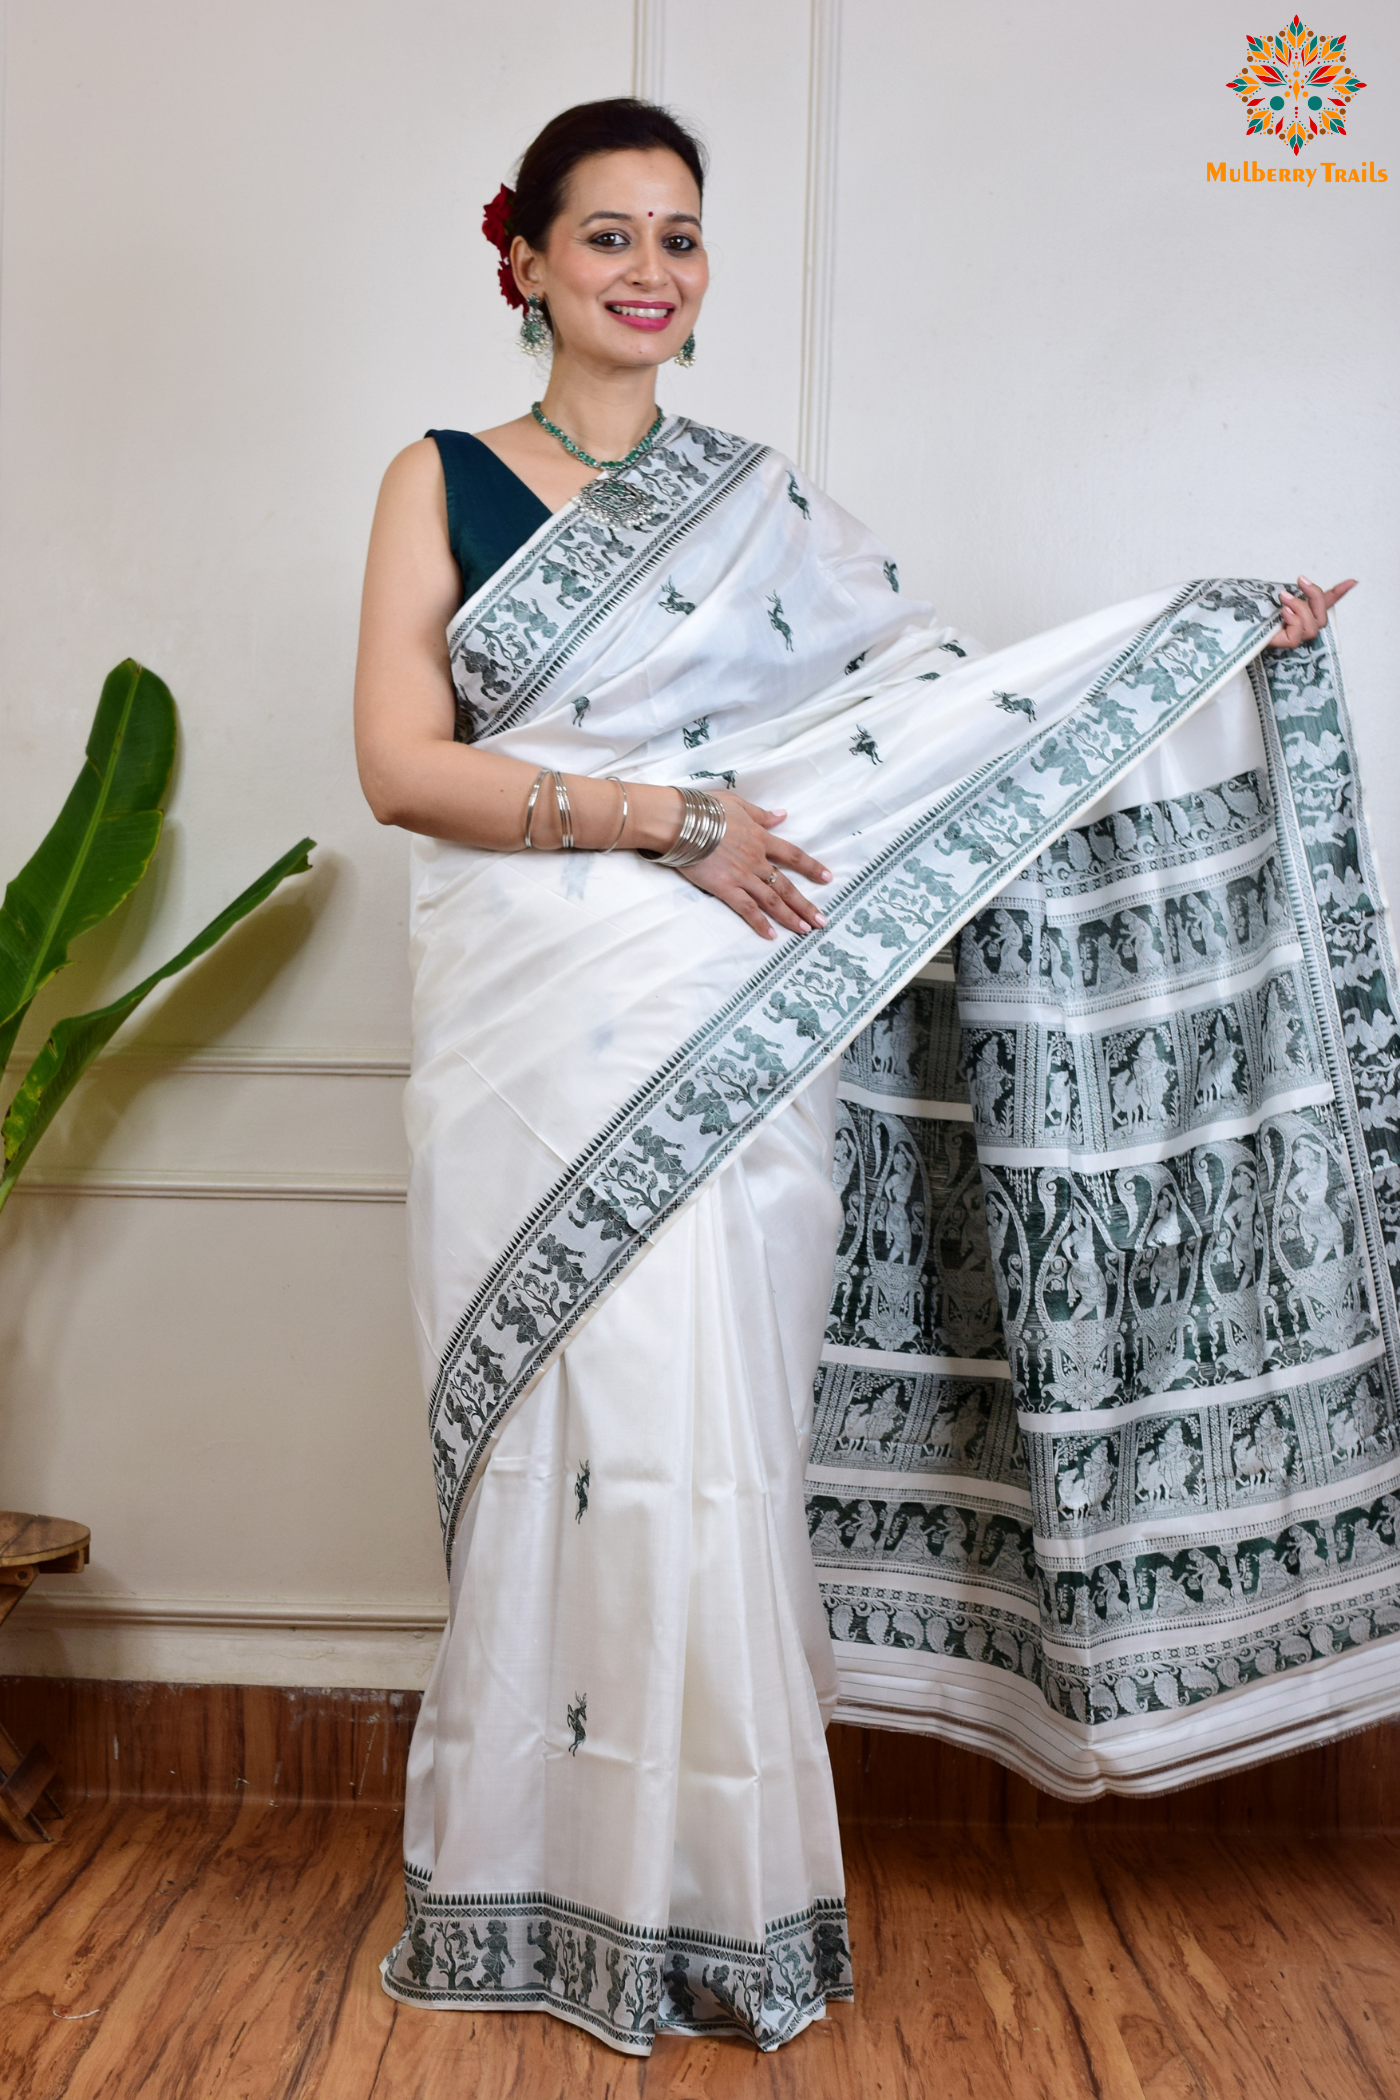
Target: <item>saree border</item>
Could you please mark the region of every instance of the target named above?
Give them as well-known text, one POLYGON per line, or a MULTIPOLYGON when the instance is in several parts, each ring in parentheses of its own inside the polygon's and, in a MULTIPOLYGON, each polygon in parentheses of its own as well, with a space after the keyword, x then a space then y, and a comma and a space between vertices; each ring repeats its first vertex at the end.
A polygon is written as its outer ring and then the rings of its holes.
POLYGON ((1311 937, 1303 948, 1324 1055, 1345 1136, 1374 1279, 1388 1279, 1391 1289, 1374 1292, 1392 1390, 1400 1352, 1400 1126, 1400 1028, 1395 995, 1400 982, 1382 887, 1364 818, 1355 743, 1335 640, 1329 627, 1309 644, 1283 654, 1265 669, 1250 666, 1273 784, 1286 780, 1290 793, 1275 796, 1277 826, 1286 848, 1283 858, 1296 918, 1307 920, 1311 937), (1307 753, 1331 734, 1341 748, 1323 767, 1306 764, 1307 753), (1290 760, 1287 737, 1290 732, 1300 739, 1290 760), (1316 965, 1326 959, 1326 986, 1316 965), (1311 881, 1307 890, 1298 877, 1303 869, 1311 881))
POLYGON ((444 1350, 428 1408, 439 1506, 449 1567, 457 1519, 490 1439, 570 1335, 642 1249, 767 1118, 810 1080, 981 906, 1257 652, 1278 627, 1276 586, 1253 579, 1208 579, 1186 585, 1096 676, 1069 714, 969 775, 893 839, 830 903, 821 939, 790 942, 757 971, 633 1093, 524 1220, 466 1307, 444 1350))
POLYGON ((442 2008, 551 2011, 628 2054, 647 2055, 658 2033, 743 2035, 766 2053, 784 2044, 829 2003, 854 1998, 846 1907, 842 1898, 817 1898, 800 1911, 764 1924, 761 1943, 681 1925, 642 1926, 547 1892, 435 1895, 423 1869, 405 1863, 405 1930, 379 1968, 386 1992, 405 2003, 442 2008), (606 1990, 606 2008, 592 2002, 600 1986, 606 1990), (520 1981, 506 1982, 506 1965, 516 1970, 520 1981))
POLYGON ((623 474, 607 477, 646 504, 636 523, 600 515, 587 504, 590 483, 547 521, 520 552, 459 609, 446 629, 457 711, 457 741, 476 743, 519 724, 574 652, 678 543, 755 469, 771 448, 674 416, 646 455, 623 474))

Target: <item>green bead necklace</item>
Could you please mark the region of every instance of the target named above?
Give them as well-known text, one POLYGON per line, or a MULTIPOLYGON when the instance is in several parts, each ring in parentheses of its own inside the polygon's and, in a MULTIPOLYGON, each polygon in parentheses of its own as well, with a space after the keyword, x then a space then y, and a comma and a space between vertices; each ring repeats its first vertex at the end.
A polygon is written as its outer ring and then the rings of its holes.
POLYGON ((664 412, 658 409, 654 422, 643 438, 622 458, 614 460, 598 460, 583 450, 560 428, 546 417, 539 402, 534 402, 531 409, 532 416, 545 431, 559 441, 570 455, 589 468, 608 474, 617 474, 629 467, 650 448, 664 421, 664 412))

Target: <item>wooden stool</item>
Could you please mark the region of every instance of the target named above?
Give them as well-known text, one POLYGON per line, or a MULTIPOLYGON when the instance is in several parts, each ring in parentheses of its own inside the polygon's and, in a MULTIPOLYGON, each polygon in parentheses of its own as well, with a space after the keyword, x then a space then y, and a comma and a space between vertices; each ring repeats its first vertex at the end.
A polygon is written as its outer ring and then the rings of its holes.
MULTIPOLYGON (((0 1624, 16 1607, 38 1572, 74 1572, 86 1566, 89 1558, 90 1534, 87 1528, 72 1522, 25 1513, 0 1511, 0 1624)), ((65 1811, 54 1791, 57 1774, 53 1759, 42 1744, 35 1743, 24 1756, 0 1724, 0 1824, 22 1843, 53 1842, 53 1836, 38 1811, 48 1820, 61 1817, 65 1811)))

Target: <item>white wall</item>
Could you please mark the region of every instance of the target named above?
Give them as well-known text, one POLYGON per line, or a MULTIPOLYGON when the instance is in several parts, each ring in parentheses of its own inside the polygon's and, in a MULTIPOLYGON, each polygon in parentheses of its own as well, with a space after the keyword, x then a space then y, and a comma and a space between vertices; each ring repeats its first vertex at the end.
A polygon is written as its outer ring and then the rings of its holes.
POLYGON ((642 86, 701 124, 715 157, 706 215, 716 274, 694 372, 665 375, 665 401, 794 451, 898 550, 905 579, 993 644, 1188 573, 1361 574, 1343 624, 1372 804, 1397 895, 1396 548, 1394 365, 1400 27, 1380 0, 1348 10, 1349 52, 1367 87, 1332 157, 1392 167, 1386 187, 1206 187, 1206 158, 1284 163, 1283 148, 1246 142, 1230 79, 1258 10, 1226 0, 1183 0, 1167 17, 1115 1, 947 0, 513 0, 242 0, 8 0, 0 286, 0 869, 8 875, 39 839, 72 778, 103 672, 128 652, 160 669, 180 700, 185 741, 157 878, 119 924, 92 938, 45 1010, 92 1001, 177 942, 303 830, 322 840, 316 875, 280 898, 131 1031, 134 1047, 92 1078, 0 1223, 0 1504, 81 1516, 95 1535, 90 1573, 47 1582, 0 1634, 0 1668, 384 1686, 422 1682, 443 1597, 422 1404, 411 1359, 402 1265, 405 846, 359 806, 346 721, 360 564, 377 479, 392 451, 433 422, 478 427, 520 410, 535 374, 514 349, 478 213, 540 122, 570 100, 642 86))

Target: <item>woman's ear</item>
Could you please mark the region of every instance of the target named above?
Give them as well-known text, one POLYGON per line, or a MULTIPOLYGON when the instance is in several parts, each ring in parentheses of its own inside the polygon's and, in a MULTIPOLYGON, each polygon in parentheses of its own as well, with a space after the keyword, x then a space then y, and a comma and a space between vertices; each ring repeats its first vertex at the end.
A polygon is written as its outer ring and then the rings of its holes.
POLYGON ((539 257, 519 235, 512 240, 509 259, 518 289, 526 297, 541 295, 541 278, 539 257))

